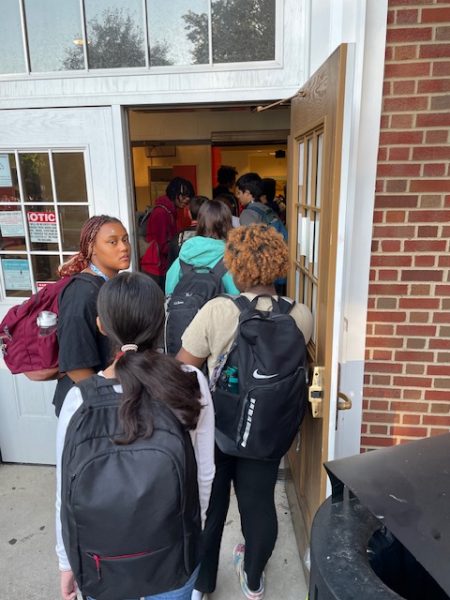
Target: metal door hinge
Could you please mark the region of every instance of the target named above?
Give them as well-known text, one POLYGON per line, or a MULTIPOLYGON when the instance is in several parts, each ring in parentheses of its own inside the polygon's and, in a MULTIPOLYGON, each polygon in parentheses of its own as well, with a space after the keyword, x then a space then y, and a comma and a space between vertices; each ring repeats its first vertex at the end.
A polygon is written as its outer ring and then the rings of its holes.
POLYGON ((321 418, 323 414, 324 372, 325 372, 325 368, 316 366, 313 370, 312 377, 312 381, 309 387, 309 401, 311 405, 312 416, 315 418, 321 418))

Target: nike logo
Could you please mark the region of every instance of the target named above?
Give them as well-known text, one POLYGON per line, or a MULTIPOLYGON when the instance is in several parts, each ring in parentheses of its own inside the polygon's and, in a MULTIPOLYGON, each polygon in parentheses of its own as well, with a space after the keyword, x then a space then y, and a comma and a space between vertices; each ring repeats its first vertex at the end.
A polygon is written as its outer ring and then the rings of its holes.
POLYGON ((258 379, 267 379, 272 378, 278 376, 278 374, 266 375, 260 374, 258 371, 258 369, 255 369, 253 373, 253 378, 258 379))

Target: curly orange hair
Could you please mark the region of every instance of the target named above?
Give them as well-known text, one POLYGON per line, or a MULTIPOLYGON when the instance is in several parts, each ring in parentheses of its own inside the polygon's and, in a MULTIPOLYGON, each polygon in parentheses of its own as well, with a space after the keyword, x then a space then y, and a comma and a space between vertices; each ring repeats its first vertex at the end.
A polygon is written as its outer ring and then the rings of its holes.
POLYGON ((229 231, 224 258, 224 264, 236 281, 243 282, 250 287, 258 285, 270 285, 278 278, 285 277, 288 269, 288 249, 282 235, 271 226, 260 224, 254 224, 247 226, 242 226, 229 231))

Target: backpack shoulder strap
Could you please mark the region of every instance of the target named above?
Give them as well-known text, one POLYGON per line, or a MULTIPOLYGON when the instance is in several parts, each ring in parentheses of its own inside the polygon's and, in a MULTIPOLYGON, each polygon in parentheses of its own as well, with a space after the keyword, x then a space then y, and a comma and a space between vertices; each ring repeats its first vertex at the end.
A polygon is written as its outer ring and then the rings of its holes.
POLYGON ((221 258, 212 269, 212 271, 220 280, 226 273, 226 269, 223 260, 223 258, 221 258))
POLYGON ((79 382, 76 385, 80 390, 83 400, 84 406, 88 408, 99 404, 99 398, 111 391, 112 387, 119 384, 118 380, 105 378, 98 375, 95 375, 79 382), (110 388, 109 390, 105 388, 110 388))
POLYGON ((291 302, 286 299, 283 297, 279 296, 277 302, 281 313, 284 314, 289 314, 292 310, 295 304, 296 304, 295 300, 291 302))
POLYGON ((86 273, 79 273, 74 275, 73 274, 71 281, 73 281, 77 279, 83 281, 87 282, 94 286, 96 289, 100 289, 100 288, 103 284, 103 280, 102 280, 98 277, 93 277, 86 273))
POLYGON ((181 276, 184 276, 187 272, 195 270, 195 266, 191 264, 187 263, 181 259, 179 259, 179 261, 181 272, 181 276))
POLYGON ((264 210, 258 207, 256 202, 252 202, 245 208, 252 210, 257 213, 263 218, 266 219, 266 214, 264 210))

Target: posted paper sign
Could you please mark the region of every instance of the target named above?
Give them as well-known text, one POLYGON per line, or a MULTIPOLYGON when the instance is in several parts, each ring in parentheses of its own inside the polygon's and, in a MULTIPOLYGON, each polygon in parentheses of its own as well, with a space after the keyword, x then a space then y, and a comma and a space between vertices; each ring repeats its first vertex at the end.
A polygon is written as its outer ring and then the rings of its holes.
POLYGON ((12 187, 12 180, 8 154, 0 154, 0 187, 12 187))
POLYGON ((0 211, 0 232, 3 237, 23 237, 25 236, 22 218, 21 211, 0 211))
POLYGON ((30 238, 31 242, 50 243, 57 243, 58 241, 56 215, 54 211, 44 212, 29 211, 27 213, 27 217, 29 225, 30 238))
POLYGON ((2 259, 2 264, 5 286, 5 290, 31 290, 31 282, 29 264, 26 259, 2 259))

